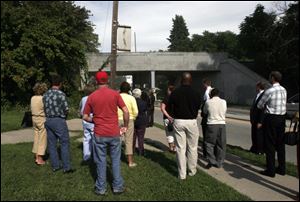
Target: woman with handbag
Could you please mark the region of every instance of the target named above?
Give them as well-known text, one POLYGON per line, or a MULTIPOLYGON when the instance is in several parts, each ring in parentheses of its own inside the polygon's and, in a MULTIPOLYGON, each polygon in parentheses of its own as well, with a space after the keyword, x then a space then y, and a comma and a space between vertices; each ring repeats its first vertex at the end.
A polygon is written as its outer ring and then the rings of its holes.
POLYGON ((170 109, 169 111, 168 103, 169 97, 172 92, 175 88, 174 84, 170 83, 168 85, 167 94, 161 104, 161 107, 160 107, 163 114, 163 120, 168 143, 169 145, 169 150, 171 153, 175 153, 176 151, 176 147, 174 143, 174 138, 175 132, 173 128, 173 119, 170 114, 170 109))

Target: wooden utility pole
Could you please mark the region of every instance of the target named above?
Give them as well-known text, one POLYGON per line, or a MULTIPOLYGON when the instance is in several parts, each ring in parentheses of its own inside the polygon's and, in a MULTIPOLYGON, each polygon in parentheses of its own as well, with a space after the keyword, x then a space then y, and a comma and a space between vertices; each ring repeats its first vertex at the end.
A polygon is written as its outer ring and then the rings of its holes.
POLYGON ((118 20, 118 1, 113 1, 113 8, 112 23, 112 27, 111 44, 111 88, 115 88, 114 82, 116 77, 116 67, 117 49, 117 38, 118 20))

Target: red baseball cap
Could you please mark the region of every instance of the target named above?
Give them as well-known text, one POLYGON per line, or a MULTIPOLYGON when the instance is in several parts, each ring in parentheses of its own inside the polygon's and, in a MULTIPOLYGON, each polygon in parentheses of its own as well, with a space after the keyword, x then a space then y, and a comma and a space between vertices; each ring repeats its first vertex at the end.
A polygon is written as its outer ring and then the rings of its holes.
POLYGON ((100 71, 96 73, 95 77, 98 84, 104 84, 108 83, 108 75, 107 73, 103 71, 100 71))

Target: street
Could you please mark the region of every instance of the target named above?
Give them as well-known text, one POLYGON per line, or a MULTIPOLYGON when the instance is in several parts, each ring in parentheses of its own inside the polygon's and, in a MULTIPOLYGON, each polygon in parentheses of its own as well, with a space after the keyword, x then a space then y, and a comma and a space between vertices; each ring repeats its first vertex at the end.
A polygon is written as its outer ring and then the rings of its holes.
MULTIPOLYGON (((251 146, 251 126, 249 121, 233 119, 232 118, 228 118, 227 117, 226 122, 227 144, 241 147, 244 149, 248 150, 251 146)), ((296 146, 290 146, 286 145, 286 160, 287 162, 291 162, 295 164, 297 163, 296 148, 296 146)), ((163 121, 162 120, 162 113, 158 107, 155 108, 154 118, 154 122, 155 122, 162 125, 163 121)), ((200 137, 202 137, 202 131, 200 123, 201 123, 201 117, 198 117, 198 123, 199 127, 200 137)))

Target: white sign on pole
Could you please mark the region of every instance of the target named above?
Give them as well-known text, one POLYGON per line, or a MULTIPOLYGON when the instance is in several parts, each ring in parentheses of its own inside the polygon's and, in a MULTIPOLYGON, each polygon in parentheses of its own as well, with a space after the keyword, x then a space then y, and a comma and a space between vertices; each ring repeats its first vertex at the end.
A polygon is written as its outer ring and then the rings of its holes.
POLYGON ((117 31, 117 50, 122 51, 131 51, 131 27, 129 26, 120 26, 119 24, 117 31))

